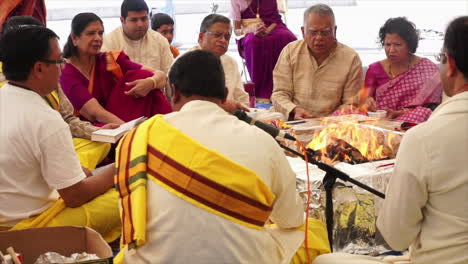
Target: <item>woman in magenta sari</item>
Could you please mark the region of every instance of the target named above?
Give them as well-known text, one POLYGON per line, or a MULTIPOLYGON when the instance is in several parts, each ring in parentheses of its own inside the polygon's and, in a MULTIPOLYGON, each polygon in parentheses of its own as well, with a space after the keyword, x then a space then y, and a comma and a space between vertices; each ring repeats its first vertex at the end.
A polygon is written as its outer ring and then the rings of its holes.
POLYGON ((297 39, 295 36, 283 23, 277 7, 277 0, 231 0, 231 6, 230 15, 234 22, 234 32, 238 38, 243 37, 237 41, 239 50, 244 57, 249 74, 252 80, 255 84, 255 95, 257 98, 270 99, 273 86, 273 82, 272 73, 282 49, 289 43, 297 39))
POLYGON ((387 59, 371 64, 366 74, 365 83, 366 91, 368 95, 366 103, 370 111, 381 109, 387 110, 387 117, 393 119, 415 123, 420 123, 426 121, 431 114, 433 109, 441 102, 442 90, 440 80, 438 67, 428 59, 419 57, 414 54, 417 48, 418 42, 418 35, 414 24, 402 17, 388 19, 379 32, 380 41, 384 47, 387 59))
POLYGON ((72 31, 64 48, 64 57, 68 59, 60 78, 61 86, 75 108, 76 114, 87 120, 96 123, 115 123, 120 124, 142 116, 148 117, 159 113, 163 114, 171 112, 171 108, 160 89, 165 87, 167 78, 163 72, 144 68, 139 64, 132 62, 124 52, 115 50, 106 52, 100 52, 102 44, 103 24, 100 18, 92 13, 80 13, 72 19, 72 31))

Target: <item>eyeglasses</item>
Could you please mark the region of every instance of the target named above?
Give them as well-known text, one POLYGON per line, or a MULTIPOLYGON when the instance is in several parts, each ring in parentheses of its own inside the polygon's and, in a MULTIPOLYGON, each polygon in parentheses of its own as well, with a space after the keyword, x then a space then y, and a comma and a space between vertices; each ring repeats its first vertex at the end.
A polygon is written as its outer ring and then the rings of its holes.
POLYGON ((442 64, 445 64, 447 62, 447 58, 445 53, 444 52, 440 52, 442 53, 437 53, 439 54, 435 55, 436 61, 437 61, 442 64))
POLYGON ((331 35, 332 35, 333 31, 332 29, 320 30, 309 29, 308 31, 308 35, 309 34, 314 37, 318 35, 321 35, 323 37, 327 37, 331 35))
POLYGON ((40 59, 39 61, 50 64, 59 64, 61 65, 65 63, 65 60, 63 59, 56 60, 40 59))
POLYGON ((206 33, 212 35, 216 38, 218 39, 222 37, 227 41, 229 41, 231 37, 231 34, 224 34, 220 32, 212 32, 208 31, 204 33, 206 33))

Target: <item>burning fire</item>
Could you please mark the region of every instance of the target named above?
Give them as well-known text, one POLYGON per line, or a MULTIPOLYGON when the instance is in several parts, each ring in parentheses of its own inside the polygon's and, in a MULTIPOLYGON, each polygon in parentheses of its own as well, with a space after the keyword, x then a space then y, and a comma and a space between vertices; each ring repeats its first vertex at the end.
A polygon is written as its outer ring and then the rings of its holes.
POLYGON ((369 160, 377 160, 389 158, 393 158, 396 152, 400 139, 397 134, 389 133, 385 133, 379 130, 373 128, 360 125, 355 121, 348 121, 337 123, 327 124, 329 119, 325 119, 323 123, 327 126, 321 130, 315 131, 312 141, 306 146, 316 152, 315 158, 330 163, 334 163, 338 161, 343 161, 353 163, 360 163, 369 160))

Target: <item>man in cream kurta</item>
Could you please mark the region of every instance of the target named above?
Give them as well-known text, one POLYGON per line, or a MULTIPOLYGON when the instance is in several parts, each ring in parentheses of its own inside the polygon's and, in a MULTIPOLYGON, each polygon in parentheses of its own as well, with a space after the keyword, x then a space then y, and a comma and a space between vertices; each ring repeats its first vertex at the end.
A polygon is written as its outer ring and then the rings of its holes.
POLYGON ((240 74, 238 70, 237 64, 233 58, 226 54, 228 47, 232 31, 229 19, 223 15, 215 14, 211 14, 202 19, 198 41, 199 45, 190 50, 201 49, 209 51, 219 57, 220 57, 224 71, 226 88, 228 89, 228 99, 224 104, 225 111, 233 112, 238 109, 243 109, 249 105, 249 95, 244 89, 240 74))
MULTIPOLYGON (((459 40, 465 40, 468 33, 468 15, 454 20, 447 29, 441 61, 441 79, 444 90, 451 97, 438 107, 427 121, 409 130, 402 140, 397 156, 395 170, 388 187, 385 200, 377 221, 377 226, 386 242, 395 250, 404 250, 410 246, 409 260, 413 263, 468 263, 468 192, 468 160, 466 151, 468 150, 468 68, 459 69, 457 65, 466 65, 468 54, 462 52, 468 45, 459 40)), ((332 263, 384 263, 367 257, 329 254, 318 258, 313 262, 317 264, 332 263), (368 258, 362 262, 361 258, 368 258)))
POLYGON ((136 0, 134 1, 125 1, 122 3, 121 26, 104 36, 102 51, 106 51, 114 49, 122 50, 128 55, 131 60, 154 70, 160 70, 167 73, 173 61, 173 57, 169 47, 168 41, 159 33, 149 28, 148 13, 148 7, 143 0, 136 0))
MULTIPOLYGON (((226 87, 228 90, 228 94, 227 99, 235 100, 247 106, 249 105, 249 96, 247 92, 243 89, 243 85, 236 61, 233 58, 226 54, 222 54, 220 58, 223 68, 225 77, 226 87)), ((190 51, 198 49, 201 49, 200 46, 196 46, 189 50, 190 51)))
POLYGON ((290 43, 283 49, 273 72, 274 87, 271 99, 275 110, 281 112, 286 118, 299 119, 329 115, 341 105, 353 102, 353 98, 362 86, 362 65, 359 57, 354 50, 336 41, 336 29, 333 12, 328 6, 320 4, 310 8, 305 11, 304 27, 301 28, 305 39, 290 43))
POLYGON ((148 202, 146 244, 125 253, 125 263, 288 263, 304 239, 304 232, 286 229, 302 226, 304 218, 302 201, 295 189, 295 177, 282 151, 272 137, 255 127, 241 121, 229 114, 220 107, 221 101, 220 97, 225 97, 224 82, 219 76, 223 72, 216 57, 206 51, 196 50, 182 55, 174 64, 169 75, 171 84, 175 86, 174 106, 175 112, 164 116, 165 121, 189 137, 206 147, 219 153, 228 159, 256 173, 275 195, 270 219, 279 226, 274 229, 265 228, 261 229, 250 228, 196 206, 180 198, 152 181, 148 181, 148 202), (192 64, 200 65, 199 69, 193 69, 192 64), (206 86, 208 80, 212 85, 206 86), (217 66, 213 67, 215 61, 217 66))

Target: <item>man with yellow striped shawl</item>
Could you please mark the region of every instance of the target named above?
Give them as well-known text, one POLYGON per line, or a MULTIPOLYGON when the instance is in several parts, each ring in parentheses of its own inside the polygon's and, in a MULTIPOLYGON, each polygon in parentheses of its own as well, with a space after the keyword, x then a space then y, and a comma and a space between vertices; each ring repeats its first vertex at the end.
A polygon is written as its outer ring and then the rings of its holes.
MULTIPOLYGON (((266 133, 237 119, 220 107, 227 97, 223 69, 219 58, 209 51, 195 50, 182 55, 173 65, 169 74, 170 83, 174 91, 173 103, 175 112, 162 116, 155 116, 127 134, 118 146, 116 160, 117 172, 115 184, 121 196, 122 240, 124 248, 114 262, 121 263, 289 263, 304 240, 304 232, 298 229, 305 223, 303 203, 295 188, 295 176, 277 143, 266 133), (277 224, 273 227, 265 224, 271 222, 277 224)), ((328 251, 327 246, 328 241, 317 238, 326 231, 316 224, 317 232, 309 234, 309 241, 315 245, 310 254, 320 254, 328 251)))

